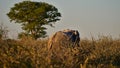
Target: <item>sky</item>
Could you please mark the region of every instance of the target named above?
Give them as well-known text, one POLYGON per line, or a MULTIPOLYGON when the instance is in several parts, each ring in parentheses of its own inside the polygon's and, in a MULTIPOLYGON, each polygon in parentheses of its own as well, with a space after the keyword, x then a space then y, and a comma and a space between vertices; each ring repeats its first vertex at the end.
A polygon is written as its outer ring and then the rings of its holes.
MULTIPOLYGON (((49 28, 47 30, 48 37, 49 36, 56 32, 61 30, 68 29, 78 30, 80 34, 81 38, 91 38, 91 36, 98 37, 99 35, 103 35, 107 36, 110 35, 114 38, 116 38, 120 37, 120 0, 30 0, 32 1, 45 2, 51 4, 55 6, 61 14, 62 15, 61 20, 57 22, 54 24, 55 28, 54 28, 47 26, 45 27, 49 28)), ((9 12, 11 7, 13 7, 15 3, 18 3, 25 0, 0 0, 0 22, 2 22, 8 28, 9 32, 9 37, 12 38, 16 38, 18 33, 22 32, 21 27, 19 24, 15 24, 15 23, 8 21, 10 20, 7 16, 7 15, 5 14, 9 12)))

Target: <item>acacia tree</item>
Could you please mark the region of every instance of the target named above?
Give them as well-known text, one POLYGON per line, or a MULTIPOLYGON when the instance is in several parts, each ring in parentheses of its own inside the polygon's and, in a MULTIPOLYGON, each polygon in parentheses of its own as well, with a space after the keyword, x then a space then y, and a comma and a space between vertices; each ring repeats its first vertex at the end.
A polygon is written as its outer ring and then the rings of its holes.
POLYGON ((46 31, 44 30, 48 29, 43 25, 48 25, 53 26, 53 25, 55 22, 60 20, 61 14, 62 13, 59 13, 57 8, 54 6, 44 2, 38 2, 26 1, 22 1, 24 2, 17 3, 14 5, 15 6, 11 8, 9 13, 7 13, 7 14, 10 19, 10 21, 12 21, 16 23, 20 23, 22 27, 22 28, 24 31, 19 34, 19 36, 24 35, 22 34, 29 36, 34 37, 32 38, 38 39, 36 38, 46 37, 46 31))

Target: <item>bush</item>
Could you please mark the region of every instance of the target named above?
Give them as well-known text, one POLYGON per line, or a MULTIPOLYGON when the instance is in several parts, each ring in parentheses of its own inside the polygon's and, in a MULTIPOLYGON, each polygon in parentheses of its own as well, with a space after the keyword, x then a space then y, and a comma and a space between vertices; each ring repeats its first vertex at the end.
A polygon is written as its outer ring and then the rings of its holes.
POLYGON ((7 38, 7 34, 8 32, 7 27, 5 27, 1 22, 0 25, 0 39, 6 39, 7 38))
MULTIPOLYGON (((69 48, 63 47, 60 52, 56 50, 56 52, 52 52, 47 50, 47 40, 35 40, 31 38, 25 37, 23 39, 19 40, 10 40, 12 39, 4 40, 0 40, 0 68, 81 68, 78 66, 89 68, 115 68, 120 67, 120 50, 120 39, 112 39, 111 37, 101 36, 100 38, 96 40, 94 39, 90 40, 86 39, 81 39, 80 46, 81 47, 67 47, 69 48)), ((57 45, 68 46, 68 44, 67 44, 59 44, 57 45)))

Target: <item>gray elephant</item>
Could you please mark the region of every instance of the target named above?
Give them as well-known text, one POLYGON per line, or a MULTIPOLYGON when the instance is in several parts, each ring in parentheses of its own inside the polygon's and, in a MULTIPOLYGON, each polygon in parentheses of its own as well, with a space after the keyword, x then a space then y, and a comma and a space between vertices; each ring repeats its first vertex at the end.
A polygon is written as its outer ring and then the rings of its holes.
POLYGON ((63 44, 67 42, 68 43, 72 44, 73 47, 77 45, 78 47, 79 45, 80 40, 79 33, 77 30, 73 30, 67 29, 66 30, 55 32, 57 33, 53 34, 54 35, 50 37, 48 41, 48 49, 52 49, 50 48, 55 47, 59 44, 63 44))

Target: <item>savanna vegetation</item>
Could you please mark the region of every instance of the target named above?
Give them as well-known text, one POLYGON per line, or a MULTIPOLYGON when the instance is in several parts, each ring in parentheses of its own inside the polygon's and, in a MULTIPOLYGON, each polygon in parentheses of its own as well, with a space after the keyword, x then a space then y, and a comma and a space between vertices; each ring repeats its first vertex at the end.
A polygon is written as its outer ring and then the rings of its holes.
POLYGON ((55 24, 55 22, 60 20, 61 14, 56 7, 50 4, 43 2, 28 1, 25 1, 21 2, 14 4, 14 6, 10 8, 10 10, 7 14, 7 15, 10 19, 11 22, 19 23, 20 24, 23 31, 24 32, 19 33, 19 37, 20 39, 23 35, 27 36, 31 36, 31 37, 36 39, 46 37, 46 33, 47 35, 46 31, 47 27, 46 29, 45 25, 49 25, 53 27, 53 24, 55 24))
MULTIPOLYGON (((13 40, 9 39, 5 40, 0 39, 0 68, 69 68, 89 68, 119 68, 120 66, 120 38, 116 39, 111 38, 113 37, 107 36, 100 36, 97 40, 93 38, 91 40, 85 39, 81 39, 80 46, 81 47, 76 47, 72 48, 72 47, 64 49, 65 52, 61 55, 63 56, 57 56, 57 54, 53 54, 52 57, 48 57, 50 56, 48 49, 47 51, 47 39, 45 40, 35 40, 29 37, 25 37, 20 40, 13 40)), ((66 46, 68 46, 65 44, 60 44, 66 46)))
POLYGON ((47 49, 47 45, 48 39, 37 39, 39 38, 46 37, 46 31, 44 30, 48 29, 43 25, 48 25, 53 26, 54 22, 59 21, 61 16, 61 14, 59 13, 57 8, 52 5, 42 2, 38 2, 24 1, 14 5, 7 14, 10 19, 10 21, 21 24, 22 28, 24 31, 18 35, 21 39, 16 40, 12 39, 7 39, 7 34, 8 30, 2 26, 0 26, 0 68, 120 68, 120 38, 114 39, 110 36, 99 36, 99 39, 96 39, 92 37, 91 40, 87 39, 81 39, 80 43, 80 47, 66 47, 72 44, 69 43, 69 42, 57 44, 56 46, 58 45, 60 46, 65 46, 63 47, 62 47, 61 52, 57 51, 58 50, 53 50, 53 53, 47 49))

